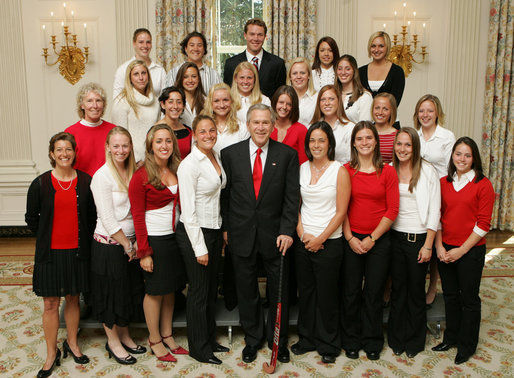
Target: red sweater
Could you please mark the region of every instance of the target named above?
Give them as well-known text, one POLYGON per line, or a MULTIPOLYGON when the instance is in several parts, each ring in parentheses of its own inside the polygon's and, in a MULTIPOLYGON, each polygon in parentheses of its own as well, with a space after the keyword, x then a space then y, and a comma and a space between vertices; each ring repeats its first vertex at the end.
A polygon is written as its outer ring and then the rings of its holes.
POLYGON ((153 186, 147 183, 148 179, 144 165, 135 172, 130 182, 128 191, 138 247, 137 252, 137 257, 141 258, 154 253, 148 242, 148 235, 145 218, 145 214, 146 210, 152 210, 161 208, 173 201, 173 216, 170 220, 174 226, 175 222, 175 211, 179 198, 179 194, 173 194, 166 186, 162 189, 157 189, 153 186))
MULTIPOLYGON (((457 193, 451 182, 447 182, 446 176, 440 179, 441 187, 441 216, 442 238, 443 242, 449 245, 456 246, 460 246, 465 242, 472 232, 476 224, 479 228, 485 231, 489 231, 495 196, 494 190, 490 181, 485 177, 477 183, 473 182, 469 183, 457 193)), ((485 244, 485 238, 483 238, 475 245, 481 245, 485 244)))
MULTIPOLYGON (((308 160, 307 156, 305 152, 305 138, 307 133, 307 129, 302 123, 296 122, 290 126, 287 130, 286 135, 281 143, 288 145, 297 151, 300 165, 308 160)), ((275 127, 271 134, 270 138, 276 141, 278 136, 278 131, 276 127, 275 127)))
POLYGON ((356 172, 348 163, 343 166, 348 170, 351 180, 351 196, 348 211, 348 215, 351 231, 361 234, 369 234, 373 232, 380 222, 383 216, 394 222, 399 210, 399 184, 397 174, 394 168, 389 165, 384 165, 381 174, 377 176, 376 172, 370 173, 356 172))
POLYGON ((69 181, 61 182, 62 188, 59 184, 56 178, 51 174, 52 184, 55 190, 54 205, 54 215, 52 221, 51 249, 73 249, 78 248, 79 238, 79 226, 77 207, 77 194, 76 190, 77 182, 77 178, 73 179, 71 183, 69 181), (63 187, 68 189, 64 191, 63 187))
POLYGON ((115 126, 114 124, 104 121, 99 125, 94 127, 85 126, 79 122, 68 127, 65 131, 74 135, 77 144, 76 151, 76 159, 74 168, 85 172, 91 176, 105 163, 105 143, 108 132, 115 126))

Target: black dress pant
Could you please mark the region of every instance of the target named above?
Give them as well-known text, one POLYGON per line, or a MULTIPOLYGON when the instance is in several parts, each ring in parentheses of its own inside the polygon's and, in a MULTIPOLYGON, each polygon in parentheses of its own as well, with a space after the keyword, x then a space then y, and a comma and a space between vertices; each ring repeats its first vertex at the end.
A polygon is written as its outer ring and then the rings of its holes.
POLYGON ((418 255, 425 242, 427 234, 409 234, 391 230, 391 269, 392 283, 391 306, 388 327, 388 344, 394 350, 405 350, 416 354, 424 350, 426 337, 426 312, 425 285, 427 269, 429 262, 418 263, 418 255))
POLYGON ((343 255, 343 246, 342 237, 335 239, 329 239, 325 241, 324 248, 315 253, 307 251, 303 243, 297 240, 295 254, 297 278, 299 294, 298 302, 299 306, 298 331, 300 345, 307 349, 315 349, 321 354, 339 355, 341 348, 341 338, 339 330, 340 314, 339 297, 340 299, 339 280, 343 255))
MULTIPOLYGON (((384 341, 383 326, 383 297, 386 279, 389 272, 390 258, 390 235, 387 231, 376 242, 373 248, 366 253, 361 255, 354 252, 346 241, 344 242, 343 275, 342 279, 343 283, 342 300, 342 347, 346 350, 358 350, 362 348, 367 352, 382 351, 384 341)), ((361 240, 369 235, 353 233, 353 236, 361 240)))
POLYGON ((201 228, 208 251, 208 265, 204 266, 198 263, 183 224, 180 222, 176 230, 177 239, 187 272, 188 286, 186 308, 187 332, 190 356, 200 361, 204 361, 213 356, 213 347, 216 342, 215 304, 217 295, 217 283, 218 265, 221 259, 222 241, 222 234, 221 230, 201 228))
MULTIPOLYGON (((272 347, 278 297, 280 266, 281 256, 277 248, 274 258, 267 258, 261 254, 257 241, 252 252, 247 258, 231 253, 234 268, 241 326, 245 334, 245 344, 255 347, 260 347, 266 336, 268 347, 272 347), (269 308, 266 327, 264 323, 264 318, 258 284, 258 264, 257 259, 259 253, 266 273, 269 301, 269 308)), ((288 338, 289 313, 288 302, 288 257, 286 253, 283 269, 281 308, 280 346, 287 346, 288 338)))
MULTIPOLYGON (((439 273, 440 273, 444 299, 445 303, 446 323, 446 327, 444 334, 443 342, 450 344, 456 344, 459 353, 465 356, 470 356, 475 353, 478 342, 481 317, 481 301, 479 295, 480 284, 485 258, 486 245, 480 245, 472 248, 464 255, 456 261, 451 263, 438 262, 439 273)), ((443 244, 447 251, 457 247, 443 244)))

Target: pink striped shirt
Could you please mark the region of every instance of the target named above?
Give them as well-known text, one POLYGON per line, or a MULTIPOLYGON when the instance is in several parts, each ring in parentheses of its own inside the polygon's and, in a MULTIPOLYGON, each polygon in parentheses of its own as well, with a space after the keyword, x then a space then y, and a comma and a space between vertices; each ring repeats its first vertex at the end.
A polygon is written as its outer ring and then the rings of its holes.
POLYGON ((394 140, 398 130, 394 130, 393 133, 387 134, 381 135, 383 134, 379 134, 380 150, 383 162, 388 165, 391 161, 392 163, 393 150, 394 140))

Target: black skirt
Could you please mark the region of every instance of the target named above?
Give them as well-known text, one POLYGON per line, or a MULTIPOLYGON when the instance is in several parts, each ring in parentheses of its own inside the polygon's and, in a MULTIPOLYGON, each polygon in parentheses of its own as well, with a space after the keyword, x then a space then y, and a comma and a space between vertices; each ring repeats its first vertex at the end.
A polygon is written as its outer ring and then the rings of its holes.
POLYGON ((145 283, 145 292, 150 295, 164 295, 172 293, 185 287, 186 279, 185 267, 180 253, 175 234, 160 236, 148 236, 148 241, 153 251, 153 272, 149 272, 143 271, 145 283))
POLYGON ((144 287, 142 271, 139 265, 139 260, 128 261, 128 256, 124 254, 123 246, 104 244, 93 240, 91 255, 91 291, 90 298, 93 319, 103 323, 110 329, 115 325, 122 327, 127 326, 131 322, 144 322, 144 317, 142 305, 144 294, 144 287))
POLYGON ((37 296, 46 297, 63 297, 67 295, 78 295, 89 291, 89 261, 77 258, 77 249, 59 249, 57 250, 50 250, 50 258, 48 262, 44 263, 35 262, 33 277, 33 290, 37 296))

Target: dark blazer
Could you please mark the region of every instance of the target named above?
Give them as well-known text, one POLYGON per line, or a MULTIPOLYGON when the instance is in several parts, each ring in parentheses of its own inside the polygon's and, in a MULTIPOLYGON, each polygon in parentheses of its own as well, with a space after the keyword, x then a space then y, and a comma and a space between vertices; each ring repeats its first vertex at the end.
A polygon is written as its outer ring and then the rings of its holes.
POLYGON ((371 89, 368 80, 368 65, 361 66, 359 69, 360 80, 365 89, 372 93, 372 96, 375 97, 379 93, 386 92, 391 94, 395 97, 398 108, 403 95, 405 84, 405 77, 403 69, 399 66, 393 63, 384 82, 380 88, 374 93, 371 89))
MULTIPOLYGON (((259 70, 259 81, 261 92, 271 99, 276 90, 282 85, 286 84, 286 69, 284 60, 277 56, 267 52, 268 51, 263 50, 263 55, 259 70)), ((239 63, 247 61, 246 50, 241 53, 230 58, 225 62, 223 79, 225 83, 231 86, 235 69, 239 63)))
POLYGON ((231 245, 231 253, 238 256, 247 257, 252 253, 256 239, 259 243, 260 251, 264 258, 273 258, 277 256, 276 238, 281 234, 292 236, 297 226, 299 203, 299 164, 296 151, 288 146, 270 139, 258 200, 255 199, 249 148, 249 139, 222 149, 221 154, 223 166, 227 176, 227 184, 221 195, 222 213, 224 230, 228 232, 229 245, 231 245))

